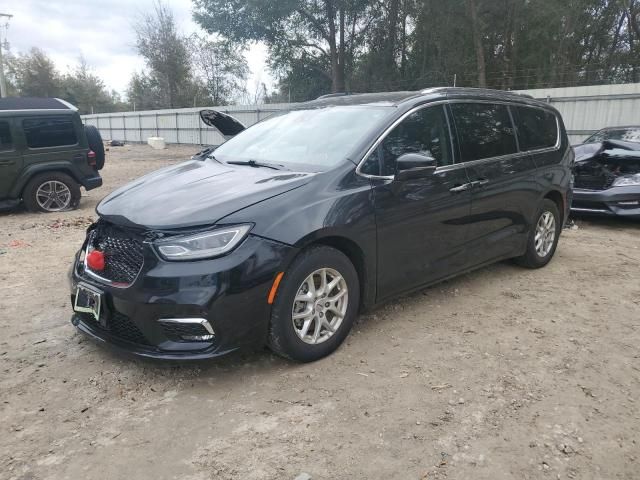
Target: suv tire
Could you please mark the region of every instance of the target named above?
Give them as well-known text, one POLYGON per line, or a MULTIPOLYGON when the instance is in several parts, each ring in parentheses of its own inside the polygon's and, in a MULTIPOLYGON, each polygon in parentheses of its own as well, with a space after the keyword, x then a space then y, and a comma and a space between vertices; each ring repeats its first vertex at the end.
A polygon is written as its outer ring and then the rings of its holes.
POLYGON ((23 192, 23 201, 28 210, 35 212, 43 212, 48 213, 69 210, 77 208, 81 197, 80 187, 74 179, 65 173, 57 172, 49 172, 37 175, 28 182, 23 192), (51 194, 52 203, 49 208, 47 206, 46 195, 51 194))
POLYGON ((100 170, 104 167, 105 161, 105 153, 104 144, 101 135, 99 131, 95 126, 91 125, 84 125, 85 132, 88 142, 89 147, 96 155, 96 169, 100 170))
POLYGON ((325 246, 314 246, 300 253, 285 274, 273 306, 269 336, 269 347, 276 353, 287 358, 302 362, 314 361, 326 356, 336 350, 346 337, 351 329, 359 308, 360 286, 357 272, 348 257, 338 250, 325 246))
POLYGON ((524 255, 515 259, 516 263, 527 268, 540 268, 549 263, 555 252, 562 227, 561 222, 561 217, 556 203, 548 199, 544 199, 536 214, 527 243, 527 249, 524 255))

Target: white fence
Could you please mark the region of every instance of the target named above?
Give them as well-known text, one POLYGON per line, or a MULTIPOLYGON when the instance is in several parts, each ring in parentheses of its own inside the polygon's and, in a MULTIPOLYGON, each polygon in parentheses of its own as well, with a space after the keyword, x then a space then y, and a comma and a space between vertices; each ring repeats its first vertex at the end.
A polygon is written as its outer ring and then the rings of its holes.
MULTIPOLYGON (((167 143, 206 145, 218 145, 224 142, 224 138, 214 129, 203 124, 199 117, 199 112, 202 108, 178 109, 128 112, 88 115, 82 116, 84 123, 96 126, 104 139, 117 140, 128 142, 146 142, 147 138, 154 136, 163 137, 167 143)), ((208 107, 232 115, 247 126, 254 124, 272 113, 290 108, 290 104, 271 104, 267 105, 208 107)))
POLYGON ((561 112, 572 143, 578 143, 594 132, 604 127, 632 125, 640 125, 640 83, 630 84, 607 85, 527 90, 519 92, 531 95, 535 98, 548 101, 561 112))
MULTIPOLYGON (((640 84, 630 84, 558 88, 521 91, 539 99, 547 101, 556 107, 562 114, 572 143, 578 143, 592 133, 606 126, 640 125, 640 84)), ((215 131, 201 122, 198 115, 201 108, 129 112, 91 115, 83 116, 85 123, 95 125, 100 131, 103 138, 133 142, 145 142, 149 136, 162 136, 167 143, 178 143, 208 145, 219 145, 225 140, 215 131)), ((277 111, 289 109, 292 104, 269 104, 265 105, 213 107, 211 108, 233 115, 246 125, 250 125, 277 111)))

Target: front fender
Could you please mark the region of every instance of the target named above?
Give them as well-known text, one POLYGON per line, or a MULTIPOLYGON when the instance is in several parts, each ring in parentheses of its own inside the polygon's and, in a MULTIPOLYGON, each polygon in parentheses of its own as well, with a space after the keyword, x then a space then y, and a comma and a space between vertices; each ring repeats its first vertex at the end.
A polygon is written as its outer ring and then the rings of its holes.
MULTIPOLYGON (((218 223, 254 223, 252 234, 260 236, 296 247, 296 251, 312 244, 323 243, 343 250, 348 256, 352 256, 350 250, 357 248, 361 254, 366 290, 364 295, 366 304, 375 297, 377 237, 375 214, 373 200, 373 191, 369 181, 351 172, 341 178, 332 178, 333 172, 326 172, 317 176, 307 185, 248 207, 224 218, 218 223)), ((282 266, 286 270, 287 265, 282 266)))

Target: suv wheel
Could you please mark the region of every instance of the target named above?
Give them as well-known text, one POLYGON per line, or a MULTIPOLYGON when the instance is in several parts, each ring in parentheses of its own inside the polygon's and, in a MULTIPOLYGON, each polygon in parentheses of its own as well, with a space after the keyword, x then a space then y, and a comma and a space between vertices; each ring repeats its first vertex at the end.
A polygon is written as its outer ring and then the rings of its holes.
POLYGON ((302 252, 285 274, 273 307, 270 330, 269 346, 275 352, 283 356, 297 361, 308 362, 322 358, 336 350, 349 333, 359 308, 359 284, 357 272, 348 258, 341 252, 333 248, 324 246, 316 246, 302 252))
POLYGON ((551 259, 555 252, 562 226, 559 212, 556 203, 546 198, 537 213, 528 241, 525 255, 516 259, 517 263, 528 268, 539 268, 545 266, 551 259))
POLYGON ((57 172, 52 172, 39 175, 30 180, 23 192, 23 200, 27 208, 33 212, 58 212, 76 208, 80 200, 81 195, 80 188, 76 181, 66 174, 57 172))

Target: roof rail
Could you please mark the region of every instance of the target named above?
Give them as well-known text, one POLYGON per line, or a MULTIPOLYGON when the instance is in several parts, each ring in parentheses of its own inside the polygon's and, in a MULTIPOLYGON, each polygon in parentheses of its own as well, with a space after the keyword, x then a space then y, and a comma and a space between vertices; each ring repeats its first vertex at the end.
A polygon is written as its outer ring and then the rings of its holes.
POLYGON ((350 92, 336 92, 338 93, 333 93, 327 94, 317 97, 317 99, 316 100, 328 98, 338 97, 352 95, 352 93, 350 92))

